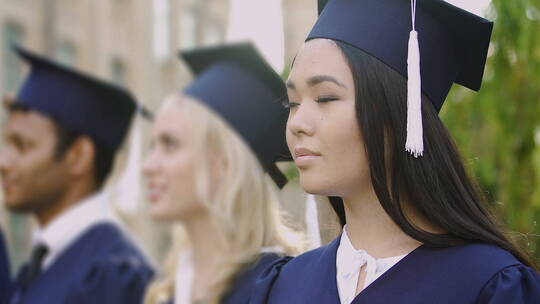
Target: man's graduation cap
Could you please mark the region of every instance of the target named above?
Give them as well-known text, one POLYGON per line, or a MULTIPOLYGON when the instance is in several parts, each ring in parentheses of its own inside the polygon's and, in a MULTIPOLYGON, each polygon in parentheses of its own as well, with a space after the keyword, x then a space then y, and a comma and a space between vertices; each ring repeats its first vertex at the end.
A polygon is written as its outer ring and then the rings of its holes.
POLYGON ((30 65, 30 71, 12 105, 25 107, 34 110, 52 118, 67 129, 88 136, 97 142, 104 145, 114 153, 121 145, 128 130, 134 112, 138 109, 144 114, 148 115, 147 110, 138 106, 132 95, 126 90, 69 68, 17 46, 13 49, 22 59, 30 65))

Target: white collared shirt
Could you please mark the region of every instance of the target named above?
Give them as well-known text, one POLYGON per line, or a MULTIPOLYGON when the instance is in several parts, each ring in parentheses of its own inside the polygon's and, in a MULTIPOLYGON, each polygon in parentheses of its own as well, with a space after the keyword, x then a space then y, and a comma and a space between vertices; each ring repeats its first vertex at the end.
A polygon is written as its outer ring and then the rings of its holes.
POLYGON ((337 281, 337 285, 341 304, 350 304, 354 299, 356 295, 356 291, 361 268, 366 265, 365 269, 366 273, 363 289, 367 287, 389 269, 400 261, 406 255, 377 259, 368 254, 365 250, 358 250, 354 248, 347 234, 346 225, 342 233, 336 257, 337 281))
POLYGON ((191 304, 192 287, 194 278, 194 268, 193 255, 191 250, 185 250, 180 253, 178 263, 176 274, 175 283, 175 287, 174 304, 191 304))
POLYGON ((34 233, 34 244, 40 243, 47 246, 48 252, 42 265, 42 270, 45 270, 52 265, 61 254, 75 241, 90 228, 98 223, 114 221, 112 212, 105 199, 105 195, 101 192, 92 195, 68 209, 50 222, 46 227, 40 228, 34 233))

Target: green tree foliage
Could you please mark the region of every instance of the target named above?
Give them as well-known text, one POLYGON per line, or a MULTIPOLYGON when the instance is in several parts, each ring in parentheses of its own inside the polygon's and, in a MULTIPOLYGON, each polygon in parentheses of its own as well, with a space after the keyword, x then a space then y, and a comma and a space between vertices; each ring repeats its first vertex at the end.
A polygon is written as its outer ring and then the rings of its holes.
POLYGON ((470 168, 472 175, 476 177, 496 211, 518 238, 536 258, 540 260, 540 231, 538 223, 540 214, 540 0, 493 0, 488 18, 495 21, 491 45, 482 89, 477 93, 471 92, 464 88, 455 86, 452 91, 441 114, 442 118, 454 137, 470 168))

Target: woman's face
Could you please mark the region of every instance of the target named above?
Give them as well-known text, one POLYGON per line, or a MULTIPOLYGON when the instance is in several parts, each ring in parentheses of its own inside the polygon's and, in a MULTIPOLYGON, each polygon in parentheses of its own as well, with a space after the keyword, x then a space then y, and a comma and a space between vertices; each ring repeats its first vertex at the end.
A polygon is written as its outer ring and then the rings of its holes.
POLYGON ((195 177, 193 164, 196 151, 191 133, 192 127, 192 120, 183 108, 182 102, 177 95, 166 99, 157 116, 152 131, 152 148, 144 163, 143 173, 147 179, 149 193, 150 211, 152 217, 161 220, 181 220, 203 210, 196 193, 195 186, 195 177))
POLYGON ((321 195, 346 197, 365 190, 370 185, 369 168, 355 112, 355 87, 352 73, 343 54, 339 48, 333 41, 325 39, 316 39, 306 42, 297 55, 287 83, 290 110, 286 132, 288 145, 300 174, 300 183, 307 192, 321 195))

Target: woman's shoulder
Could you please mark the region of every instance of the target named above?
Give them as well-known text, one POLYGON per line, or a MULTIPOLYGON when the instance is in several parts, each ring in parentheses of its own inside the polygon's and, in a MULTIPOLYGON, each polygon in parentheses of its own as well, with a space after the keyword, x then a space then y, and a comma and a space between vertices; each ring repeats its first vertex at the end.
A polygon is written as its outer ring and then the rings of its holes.
POLYGON ((302 297, 308 290, 307 286, 314 286, 313 282, 321 278, 327 279, 331 267, 335 267, 335 253, 337 249, 338 239, 329 244, 309 251, 296 257, 283 257, 274 261, 259 275, 250 302, 251 304, 268 303, 281 303, 285 301, 293 302, 297 299, 302 297))
POLYGON ((482 243, 472 243, 463 245, 448 247, 431 247, 427 245, 422 245, 403 259, 399 268, 400 272, 418 274, 425 278, 437 278, 444 281, 459 280, 464 288, 470 287, 472 289, 481 287, 493 276, 500 271, 507 267, 522 264, 512 253, 499 247, 482 243))
POLYGON ((223 303, 247 303, 255 285, 257 279, 264 270, 275 262, 284 257, 278 253, 269 252, 267 253, 263 253, 253 261, 245 266, 238 274, 235 279, 230 291, 224 296, 223 303))
POLYGON ((315 265, 320 265, 321 261, 326 259, 331 258, 335 259, 335 254, 337 250, 336 240, 326 245, 308 251, 302 254, 295 257, 285 257, 280 260, 274 263, 281 266, 281 272, 289 273, 305 273, 309 270, 313 270, 315 265))
POLYGON ((262 279, 274 281, 279 277, 285 277, 293 280, 298 276, 305 276, 311 271, 319 271, 323 261, 329 261, 333 263, 335 259, 335 253, 337 249, 337 240, 336 240, 328 244, 308 251, 295 257, 289 256, 283 256, 277 259, 275 259, 270 263, 268 265, 259 277, 259 279, 262 279))
POLYGON ((403 272, 398 275, 406 279, 418 278, 416 282, 423 286, 430 286, 429 290, 439 295, 451 290, 458 292, 460 299, 477 299, 476 303, 540 303, 540 299, 537 294, 540 290, 540 280, 537 271, 525 265, 510 252, 497 246, 481 243, 468 244, 444 248, 434 248, 423 245, 417 253, 412 256, 407 264, 399 269, 403 272), (536 299, 532 302, 523 302, 510 300, 502 301, 507 295, 518 296, 525 293, 527 298, 536 299), (528 286, 528 290, 522 290, 524 286, 528 286))
POLYGON ((430 248, 424 244, 424 259, 443 262, 450 267, 454 267, 456 265, 460 265, 460 268, 468 269, 472 271, 479 272, 494 273, 509 266, 522 264, 513 254, 506 250, 497 246, 483 243, 473 243, 463 245, 445 248, 430 248))
POLYGON ((540 275, 537 270, 524 264, 519 260, 510 252, 502 248, 496 246, 485 244, 471 244, 469 245, 459 246, 455 248, 456 252, 455 257, 457 261, 461 260, 462 266, 466 271, 463 276, 481 279, 482 286, 476 303, 540 303, 540 275))
POLYGON ((532 268, 521 264, 505 267, 499 271, 485 284, 480 293, 478 298, 477 303, 492 303, 496 304, 509 303, 540 303, 540 276, 538 272, 532 268))

